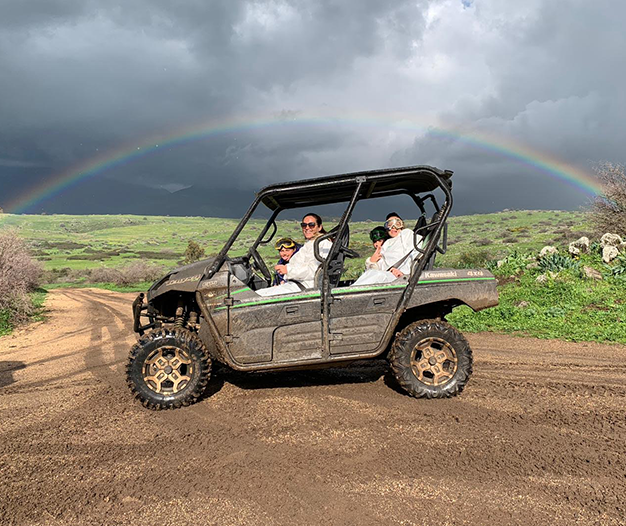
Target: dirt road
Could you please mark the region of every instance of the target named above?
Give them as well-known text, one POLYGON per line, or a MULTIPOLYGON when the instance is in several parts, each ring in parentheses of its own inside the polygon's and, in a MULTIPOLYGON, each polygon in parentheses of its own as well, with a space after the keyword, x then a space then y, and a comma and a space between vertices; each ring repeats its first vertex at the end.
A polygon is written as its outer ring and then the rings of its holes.
POLYGON ((475 355, 475 374, 461 397, 441 401, 416 400, 400 393, 384 362, 366 362, 342 369, 292 373, 240 374, 218 369, 206 398, 194 406, 170 412, 150 412, 133 400, 125 384, 124 363, 132 342, 130 304, 134 295, 86 289, 53 291, 48 297, 49 320, 0 340, 0 525, 86 524, 228 524, 378 524, 405 525, 518 524, 522 525, 626 524, 626 347, 505 337, 488 334, 469 336, 475 355))

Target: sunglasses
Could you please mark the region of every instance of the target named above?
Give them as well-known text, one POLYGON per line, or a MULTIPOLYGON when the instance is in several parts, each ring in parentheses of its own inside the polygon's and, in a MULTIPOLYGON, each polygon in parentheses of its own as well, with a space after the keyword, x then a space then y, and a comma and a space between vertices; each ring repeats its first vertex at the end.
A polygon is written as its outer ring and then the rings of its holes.
POLYGON ((301 222, 300 225, 303 229, 307 227, 309 228, 313 228, 317 226, 317 223, 315 222, 301 222))
POLYGON ((292 239, 281 238, 275 243, 275 247, 278 251, 284 248, 287 249, 291 249, 295 248, 295 243, 292 239))

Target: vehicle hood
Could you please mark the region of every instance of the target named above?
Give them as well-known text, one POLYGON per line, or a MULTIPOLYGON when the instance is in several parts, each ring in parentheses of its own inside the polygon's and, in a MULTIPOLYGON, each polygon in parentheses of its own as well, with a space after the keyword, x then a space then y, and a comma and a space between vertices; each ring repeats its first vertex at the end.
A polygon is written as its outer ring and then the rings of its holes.
POLYGON ((147 298, 149 302, 155 297, 170 291, 193 292, 197 289, 198 284, 201 280, 206 270, 215 260, 215 258, 208 258, 194 263, 177 268, 173 270, 165 276, 153 284, 149 290, 147 298))

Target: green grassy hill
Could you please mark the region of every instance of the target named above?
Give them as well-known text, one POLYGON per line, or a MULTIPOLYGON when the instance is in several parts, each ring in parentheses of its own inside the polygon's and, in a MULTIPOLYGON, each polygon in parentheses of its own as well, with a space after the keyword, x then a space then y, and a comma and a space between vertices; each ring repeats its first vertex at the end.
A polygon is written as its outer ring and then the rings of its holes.
MULTIPOLYGON (((101 267, 120 267, 137 260, 143 260, 170 268, 180 265, 189 240, 194 240, 202 246, 208 256, 217 254, 236 226, 237 220, 215 218, 142 216, 120 215, 115 216, 99 215, 80 216, 74 215, 17 215, 5 214, 0 216, 0 228, 14 227, 29 243, 36 259, 42 262, 46 270, 75 269, 89 269, 101 267)), ((479 263, 502 257, 511 251, 538 250, 546 244, 561 243, 575 239, 586 233, 589 229, 583 212, 541 211, 515 211, 490 214, 455 217, 450 218, 448 234, 449 248, 448 253, 438 258, 437 266, 456 266, 477 257, 479 263)), ((363 256, 362 260, 351 262, 350 273, 358 272, 371 250, 368 232, 379 223, 368 221, 351 224, 351 246, 363 256)), ((255 238, 264 223, 252 220, 233 249, 233 253, 243 253, 245 245, 255 238)), ((296 221, 278 221, 278 235, 301 239, 301 231, 296 221)), ((270 246, 261 248, 261 254, 269 260, 275 259, 275 251, 270 246)))
MULTIPOLYGON (((596 241, 589 232, 591 228, 584 212, 545 211, 507 211, 499 213, 456 217, 449 218, 448 251, 437 259, 437 267, 488 267, 499 279, 500 303, 498 307, 477 313, 461 306, 448 318, 463 331, 491 330, 558 338, 626 343, 626 258, 622 257, 610 265, 603 264, 596 242, 592 253, 573 260, 567 253, 567 243, 585 235, 596 241), (545 244, 560 247, 561 256, 536 262, 536 255, 545 244), (603 277, 599 280, 585 278, 584 266, 595 269, 603 277), (536 281, 539 275, 548 276, 543 282, 536 281), (496 260, 504 260, 504 264, 496 265, 496 260)), ((181 265, 189 240, 197 242, 208 256, 217 254, 236 226, 237 220, 198 217, 27 215, 0 215, 0 228, 14 228, 29 243, 35 258, 42 262, 50 286, 76 286, 95 282, 94 272, 130 268, 140 262, 152 264, 151 275, 141 279, 131 279, 132 287, 104 283, 98 286, 120 290, 145 290, 150 282, 169 269, 181 265)), ((363 271, 365 258, 373 252, 368 233, 378 222, 366 221, 351 224, 351 247, 362 255, 359 260, 350 260, 346 277, 356 277, 363 271)), ((230 254, 242 254, 264 225, 264 221, 251 221, 230 254)), ((302 239, 298 221, 280 221, 277 236, 290 236, 297 240, 302 239)), ((276 251, 269 245, 259 250, 270 266, 277 258, 276 251)))

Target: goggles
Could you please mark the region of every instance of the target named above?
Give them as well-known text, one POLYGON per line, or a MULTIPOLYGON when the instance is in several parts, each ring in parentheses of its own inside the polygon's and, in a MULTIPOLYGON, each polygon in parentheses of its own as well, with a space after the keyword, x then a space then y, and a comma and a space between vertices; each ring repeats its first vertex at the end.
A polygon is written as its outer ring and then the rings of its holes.
POLYGON ((284 248, 287 249, 294 249, 296 246, 295 242, 292 239, 288 238, 282 238, 277 241, 276 242, 274 246, 275 246, 276 250, 280 250, 284 248))
POLYGON ((384 223, 384 226, 386 230, 390 230, 394 228, 398 230, 402 229, 404 227, 404 223, 402 219, 395 217, 391 218, 384 223))

